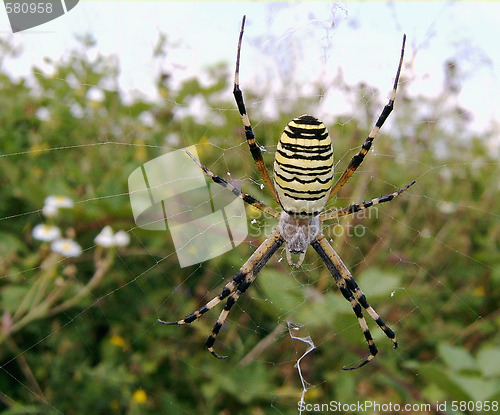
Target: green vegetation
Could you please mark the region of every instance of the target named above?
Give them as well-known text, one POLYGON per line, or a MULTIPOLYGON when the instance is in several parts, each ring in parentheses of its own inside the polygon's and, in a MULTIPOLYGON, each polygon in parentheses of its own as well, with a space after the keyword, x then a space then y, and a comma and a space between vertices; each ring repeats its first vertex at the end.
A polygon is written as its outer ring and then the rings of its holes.
MULTIPOLYGON (((301 361, 302 374, 310 386, 305 396, 306 403, 365 402, 410 404, 448 402, 445 413, 461 413, 451 409, 451 401, 500 401, 500 349, 498 304, 500 296, 499 162, 489 145, 494 133, 475 136, 468 131, 463 110, 450 104, 453 91, 444 91, 437 98, 409 97, 402 82, 394 113, 360 170, 343 189, 336 203, 341 206, 389 193, 417 178, 417 184, 394 202, 380 206, 371 216, 343 218, 332 242, 377 311, 395 330, 401 347, 394 352, 388 339, 369 321, 380 353, 373 362, 357 371, 341 371, 366 355, 367 349, 350 305, 342 298, 326 268, 311 248, 300 271, 288 267, 281 251, 270 261, 255 283, 234 308, 214 347, 231 358, 220 362, 207 353, 203 345, 222 306, 189 327, 164 327, 155 320, 181 318, 215 295, 263 239, 263 229, 273 221, 258 217, 248 241, 230 252, 198 266, 179 268, 169 234, 136 229, 127 195, 127 176, 140 165, 171 150, 199 143, 209 143, 199 157, 223 178, 228 170, 235 185, 271 205, 270 194, 260 190, 258 175, 245 143, 239 116, 227 92, 233 77, 223 65, 210 70, 211 83, 207 88, 194 78, 173 91, 167 74, 158 76, 158 91, 164 101, 154 104, 139 99, 127 104, 116 89, 118 69, 113 59, 100 56, 89 60, 92 42, 85 40, 81 51, 74 51, 65 62, 53 62, 50 76, 34 67, 32 85, 0 72, 0 315, 0 407, 4 414, 255 414, 296 413, 302 387, 295 364, 308 346, 288 335, 287 320, 302 325, 296 334, 311 337, 317 348, 301 361), (56 225, 84 249, 80 255, 66 259, 32 236, 33 227, 43 222, 56 225), (124 248, 97 247, 93 240, 105 225, 128 231, 132 242, 124 248), (48 220, 40 212, 48 195, 66 195, 76 203, 48 220), (194 97, 208 104, 210 116, 203 122, 192 116, 173 117, 179 109, 189 109, 194 97), (364 225, 362 236, 347 232, 348 226, 364 225)), ((360 114, 344 114, 328 129, 335 138, 335 152, 340 172, 363 141, 383 103, 364 85, 348 92, 358 97, 360 114)), ((267 148, 266 161, 269 167, 278 135, 289 119, 305 112, 314 113, 317 96, 295 100, 282 96, 288 112, 275 121, 266 120, 260 107, 263 97, 253 95, 250 84, 243 87, 259 143, 267 148)), ((462 413, 482 413, 479 407, 462 413)))

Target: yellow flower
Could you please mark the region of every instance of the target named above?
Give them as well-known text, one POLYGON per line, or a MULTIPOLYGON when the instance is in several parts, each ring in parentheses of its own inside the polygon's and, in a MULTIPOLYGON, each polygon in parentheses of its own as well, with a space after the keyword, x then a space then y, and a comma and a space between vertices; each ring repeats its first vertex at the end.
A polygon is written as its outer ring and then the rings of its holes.
POLYGON ((114 399, 110 404, 110 408, 115 412, 119 411, 120 407, 118 400, 114 399))
POLYGON ((127 346, 125 341, 124 338, 118 335, 113 335, 110 340, 110 343, 115 346, 120 348, 125 349, 126 347, 127 346))
POLYGON ((473 295, 477 297, 484 297, 486 294, 486 290, 484 286, 480 285, 478 286, 476 286, 473 291, 473 295))
POLYGON ((138 389, 134 391, 132 398, 134 402, 138 404, 142 404, 146 403, 147 399, 147 395, 145 391, 142 389, 138 389))

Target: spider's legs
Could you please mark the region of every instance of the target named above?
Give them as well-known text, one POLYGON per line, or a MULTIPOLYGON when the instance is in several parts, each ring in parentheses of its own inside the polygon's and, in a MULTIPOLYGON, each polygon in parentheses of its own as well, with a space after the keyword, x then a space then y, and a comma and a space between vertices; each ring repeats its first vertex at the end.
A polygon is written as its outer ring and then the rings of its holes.
POLYGON ((257 275, 252 272, 245 275, 244 280, 240 282, 236 288, 229 296, 226 303, 215 324, 210 335, 206 341, 206 346, 208 350, 212 353, 212 355, 219 359, 226 359, 228 356, 221 356, 216 353, 213 348, 216 338, 230 311, 232 307, 238 299, 248 288, 255 279, 257 275))
POLYGON ((402 188, 395 192, 381 197, 355 204, 351 205, 347 207, 331 211, 326 211, 320 215, 320 221, 324 221, 337 218, 348 215, 356 213, 360 211, 371 207, 378 204, 391 201, 412 186, 417 181, 413 180, 413 181, 402 188))
POLYGON ((213 349, 214 342, 219 331, 227 317, 231 308, 242 293, 246 291, 251 283, 254 281, 258 273, 284 241, 276 228, 267 239, 259 246, 236 274, 230 282, 225 285, 220 294, 211 300, 202 307, 187 316, 181 320, 170 322, 158 320, 158 322, 168 325, 183 325, 191 323, 227 298, 227 303, 216 322, 211 333, 206 342, 207 349, 216 357, 223 358, 217 355, 213 349))
POLYGON ((188 155, 197 163, 207 176, 208 176, 217 184, 222 186, 230 191, 236 196, 240 198, 245 202, 270 215, 279 220, 280 214, 276 210, 270 207, 259 201, 250 195, 246 194, 242 192, 237 188, 220 177, 216 175, 211 171, 203 164, 192 154, 187 150, 185 150, 188 155))
POLYGON ((332 275, 343 296, 350 302, 355 313, 368 345, 370 354, 359 364, 353 367, 343 369, 348 370, 360 368, 372 360, 378 352, 365 319, 362 312, 361 306, 365 309, 370 316, 378 325, 386 335, 393 343, 393 347, 397 349, 397 343, 395 334, 368 303, 364 294, 359 288, 349 271, 335 251, 327 241, 324 235, 320 234, 312 244, 313 247, 318 253, 325 263, 332 275))
POLYGON ((240 54, 245 22, 245 17, 244 15, 242 22, 238 43, 237 56, 235 74, 233 94, 235 98, 245 131, 245 135, 253 158, 264 182, 270 192, 277 203, 279 203, 278 197, 275 188, 265 165, 260 148, 256 142, 255 137, 245 106, 242 93, 239 86, 239 76, 240 54))
POLYGON ((375 139, 384 123, 389 116, 393 109, 401 69, 403 61, 406 36, 404 34, 400 59, 392 92, 388 104, 383 109, 376 123, 359 151, 351 160, 345 171, 332 188, 330 195, 329 200, 339 192, 342 187, 348 180, 356 170, 362 162, 367 153, 371 147, 373 140, 375 139))

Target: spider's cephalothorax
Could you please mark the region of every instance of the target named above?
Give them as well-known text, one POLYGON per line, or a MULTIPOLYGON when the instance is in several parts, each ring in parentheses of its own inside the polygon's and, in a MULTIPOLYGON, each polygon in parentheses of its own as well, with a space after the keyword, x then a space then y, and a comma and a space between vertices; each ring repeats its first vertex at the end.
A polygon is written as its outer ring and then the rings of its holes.
POLYGON ((286 255, 288 264, 296 267, 300 267, 305 257, 306 248, 316 239, 320 232, 320 220, 318 216, 314 216, 310 218, 303 218, 289 214, 284 211, 280 214, 277 228, 286 244, 286 255), (294 264, 290 253, 300 254, 299 260, 294 264))
POLYGON ((285 243, 288 264, 299 267, 304 259, 306 249, 310 244, 325 263, 341 293, 351 305, 368 344, 369 355, 358 364, 344 369, 356 369, 371 361, 378 352, 363 314, 363 308, 397 348, 395 334, 369 304, 344 263, 321 232, 321 222, 352 214, 380 203, 389 202, 413 185, 415 181, 390 194, 343 208, 324 211, 327 202, 337 194, 363 161, 379 131, 393 108, 404 52, 405 36, 392 92, 389 101, 382 111, 376 123, 358 152, 352 159, 339 179, 333 185, 333 147, 325 125, 315 117, 303 115, 294 119, 286 126, 278 144, 274 164, 274 184, 263 160, 261 148, 257 145, 239 86, 239 69, 241 45, 245 21, 243 17, 238 44, 234 88, 233 92, 241 117, 250 151, 265 185, 275 200, 283 209, 281 213, 236 188, 215 174, 189 153, 193 159, 214 182, 226 188, 249 204, 277 219, 279 224, 243 265, 217 296, 182 320, 167 322, 159 320, 162 324, 175 325, 185 325, 194 321, 224 300, 226 304, 219 316, 206 343, 208 349, 216 358, 225 358, 216 353, 213 347, 215 340, 233 305, 252 283, 261 269, 279 248, 285 243), (292 263, 291 253, 299 253, 300 257, 296 264, 292 263))

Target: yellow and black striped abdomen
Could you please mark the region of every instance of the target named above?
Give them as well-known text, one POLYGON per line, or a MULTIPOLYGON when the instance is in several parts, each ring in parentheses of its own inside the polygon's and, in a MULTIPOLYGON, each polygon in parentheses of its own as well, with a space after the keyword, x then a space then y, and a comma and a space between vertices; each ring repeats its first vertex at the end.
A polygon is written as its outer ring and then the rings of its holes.
POLYGON ((328 199, 332 185, 334 168, 333 163, 333 148, 331 139, 324 124, 316 118, 305 114, 293 119, 285 128, 278 143, 274 164, 274 180, 280 203, 284 211, 291 215, 312 216, 319 214, 323 209, 328 199))

